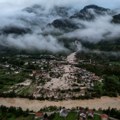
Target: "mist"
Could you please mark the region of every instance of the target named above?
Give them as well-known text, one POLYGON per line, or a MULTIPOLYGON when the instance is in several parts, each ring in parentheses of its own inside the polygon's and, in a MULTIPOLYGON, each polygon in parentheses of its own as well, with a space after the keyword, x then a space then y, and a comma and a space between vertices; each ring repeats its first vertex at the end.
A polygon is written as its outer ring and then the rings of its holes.
POLYGON ((63 35, 63 37, 72 38, 82 39, 83 40, 96 43, 102 40, 107 40, 107 39, 109 40, 115 38, 119 38, 120 36, 120 24, 117 24, 111 23, 112 19, 112 17, 107 15, 99 17, 97 17, 94 21, 88 22, 90 21, 81 21, 77 20, 79 21, 76 20, 78 23, 78 25, 80 21, 80 25, 81 23, 85 26, 84 27, 83 29, 78 29, 74 31, 63 35))
POLYGON ((100 0, 102 1, 94 0, 48 0, 33 0, 35 1, 29 0, 0 0, 0 6, 1 10, 0 15, 0 45, 7 47, 14 47, 19 49, 30 50, 48 50, 54 52, 64 51, 68 51, 68 49, 64 47, 64 45, 58 41, 58 38, 62 37, 73 38, 84 39, 82 40, 93 42, 99 42, 100 40, 112 38, 116 37, 120 37, 120 25, 112 23, 111 22, 112 18, 110 15, 98 16, 97 16, 95 20, 91 21, 84 21, 77 19, 74 20, 75 24, 80 25, 84 25, 84 29, 79 28, 70 32, 64 32, 64 31, 57 28, 57 29, 53 27, 48 26, 48 24, 52 23, 54 20, 68 18, 76 12, 79 12, 84 6, 92 4, 95 4, 102 7, 108 8, 112 10, 116 10, 118 14, 120 10, 120 0, 100 0), (13 28, 20 28, 26 33, 18 34, 10 34, 4 34, 2 31, 8 27, 13 28), (54 8, 55 6, 62 7, 66 7, 68 11, 67 16, 58 14, 55 10, 54 8), (29 12, 25 8, 30 8, 35 5, 38 5, 35 11, 29 12), (54 34, 58 33, 61 35, 57 36, 50 34, 54 32, 54 34))

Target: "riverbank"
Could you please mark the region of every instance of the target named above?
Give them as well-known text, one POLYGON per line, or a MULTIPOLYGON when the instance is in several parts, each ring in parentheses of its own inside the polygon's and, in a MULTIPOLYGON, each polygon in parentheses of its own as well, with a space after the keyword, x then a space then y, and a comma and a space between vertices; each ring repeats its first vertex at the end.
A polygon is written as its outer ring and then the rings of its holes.
POLYGON ((109 107, 113 108, 120 109, 120 97, 114 98, 116 97, 109 98, 111 97, 101 97, 100 99, 96 99, 84 100, 76 100, 60 101, 56 102, 52 101, 46 101, 32 100, 21 98, 0 98, 0 105, 3 105, 7 107, 13 106, 16 107, 20 107, 24 110, 28 109, 30 110, 37 111, 41 109, 42 108, 51 106, 55 106, 60 107, 60 106, 68 108, 77 107, 79 106, 84 107, 88 107, 93 109, 93 108, 97 109, 101 108, 103 109, 107 109, 109 107))

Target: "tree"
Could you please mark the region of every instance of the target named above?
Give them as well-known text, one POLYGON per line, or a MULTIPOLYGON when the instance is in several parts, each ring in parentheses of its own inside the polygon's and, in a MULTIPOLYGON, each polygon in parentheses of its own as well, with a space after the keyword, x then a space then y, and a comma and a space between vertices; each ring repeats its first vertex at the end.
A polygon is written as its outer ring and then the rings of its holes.
POLYGON ((120 81, 118 77, 113 75, 114 76, 105 76, 104 84, 104 88, 107 94, 111 96, 112 96, 116 95, 115 96, 119 93, 120 93, 120 81))
POLYGON ((94 90, 97 96, 100 97, 102 96, 103 92, 103 83, 97 81, 94 85, 94 90))

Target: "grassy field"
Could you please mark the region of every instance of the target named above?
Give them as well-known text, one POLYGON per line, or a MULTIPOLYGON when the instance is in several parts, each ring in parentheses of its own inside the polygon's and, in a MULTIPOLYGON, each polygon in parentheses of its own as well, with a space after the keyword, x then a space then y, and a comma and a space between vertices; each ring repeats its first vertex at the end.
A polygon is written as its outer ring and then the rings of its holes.
POLYGON ((94 120, 101 120, 100 116, 96 115, 94 115, 94 120))
MULTIPOLYGON (((76 120, 77 118, 77 113, 75 112, 70 112, 66 118, 66 120, 76 120)), ((65 120, 65 118, 59 116, 59 113, 56 113, 54 119, 52 120, 65 120)))

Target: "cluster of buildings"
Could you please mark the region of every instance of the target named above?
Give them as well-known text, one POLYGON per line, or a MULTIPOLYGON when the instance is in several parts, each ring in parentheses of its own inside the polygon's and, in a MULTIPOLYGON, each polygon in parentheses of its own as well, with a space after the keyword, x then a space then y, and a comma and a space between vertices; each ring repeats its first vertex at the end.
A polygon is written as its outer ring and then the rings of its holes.
POLYGON ((13 74, 18 74, 23 71, 28 71, 25 73, 29 75, 25 78, 22 78, 25 80, 22 82, 12 86, 10 89, 16 89, 16 95, 19 90, 19 93, 24 93, 21 91, 27 89, 26 91, 26 97, 32 94, 33 98, 53 99, 58 100, 67 99, 78 98, 81 96, 85 96, 88 89, 93 89, 95 81, 101 81, 101 78, 100 78, 93 73, 90 72, 86 70, 75 66, 74 60, 71 56, 66 59, 64 57, 59 60, 56 57, 47 55, 49 56, 43 56, 39 57, 42 59, 37 59, 29 57, 19 56, 17 57, 24 57, 24 64, 21 66, 16 66, 9 64, 2 65, 4 66, 4 67, 13 71, 15 73, 13 74), (29 89, 33 88, 30 91, 29 89), (28 89, 29 92, 27 92, 28 89))
MULTIPOLYGON (((34 113, 35 116, 35 120, 50 120, 51 118, 49 118, 49 116, 53 115, 53 117, 55 116, 55 114, 58 114, 58 118, 57 119, 61 118, 59 119, 63 120, 68 120, 69 116, 72 112, 73 111, 76 115, 74 119, 75 120, 92 120, 96 119, 95 116, 96 115, 98 117, 97 120, 109 120, 109 116, 106 114, 99 114, 94 111, 96 110, 85 108, 79 107, 81 108, 74 109, 74 110, 63 108, 62 108, 59 110, 51 112, 38 112, 34 113)), ((54 118, 52 118, 53 120, 54 118)))

